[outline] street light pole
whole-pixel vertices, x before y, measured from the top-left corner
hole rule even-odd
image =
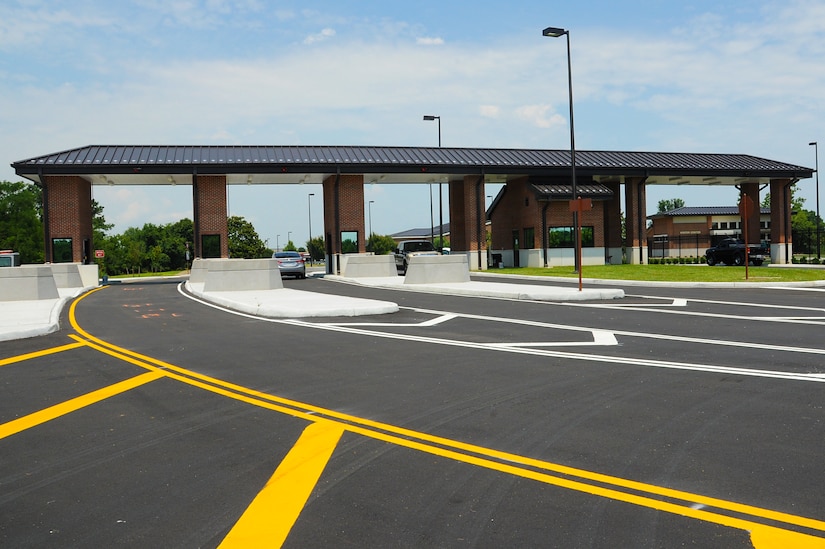
[[[438,188],[439,196],[439,243],[438,250],[442,252],[443,246],[443,208],[442,199],[443,195],[442,188],[442,181],[439,180]],[[440,149],[442,145],[441,140],[441,119],[440,115],[423,115],[423,121],[432,121],[437,120],[438,124],[438,146]]]
[[[280,235],[276,235],[276,251],[280,251],[279,241]]]
[[[814,146],[816,159],[815,160],[816,182],[816,231],[817,253],[817,259],[821,260],[820,243],[820,220],[819,197],[819,183],[818,160],[818,147],[817,142],[812,142],[808,144]]]
[[[566,37],[567,51],[568,77],[569,105],[570,129],[570,147],[571,169],[571,189],[572,201],[577,199],[576,165],[573,105],[572,70],[570,40],[570,31],[565,29],[552,27],[548,27],[543,30],[543,36],[556,38],[563,35]],[[576,272],[580,272],[581,268],[581,260],[580,256],[581,250],[580,234],[577,227],[574,237],[575,255],[574,263]],[[574,219],[574,225],[578,226],[578,217],[580,212],[574,211],[573,215]]]
[[[291,241],[291,232],[293,231],[288,231],[288,243],[287,241],[288,245]]]

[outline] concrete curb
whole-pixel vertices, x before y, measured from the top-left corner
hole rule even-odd
[[[593,284],[613,286],[665,287],[700,288],[759,288],[782,287],[825,287],[825,280],[792,282],[681,282],[599,279],[582,278],[583,284]],[[495,274],[478,271],[472,272],[471,276],[494,278],[510,278],[524,280],[540,280],[546,282],[572,284],[578,284],[578,279],[572,278],[553,277],[530,275]]]

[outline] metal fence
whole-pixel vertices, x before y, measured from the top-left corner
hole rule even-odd
[[[648,239],[648,257],[654,258],[677,257],[700,257],[704,255],[705,250],[712,245],[712,237],[708,235],[694,234],[696,235],[659,235]]]
[[[812,227],[810,229],[804,230],[793,230],[792,234],[793,250],[794,254],[803,254],[813,256],[817,256],[817,233],[816,228]],[[820,240],[820,256],[825,248],[825,242],[822,242],[825,231],[820,227],[819,241]]]

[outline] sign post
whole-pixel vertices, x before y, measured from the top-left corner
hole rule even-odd
[[[574,264],[578,266],[578,290],[582,292],[582,273],[581,248],[581,217],[584,211],[592,209],[592,199],[579,198],[569,201],[569,211],[574,213],[576,224],[575,231],[575,255]]]

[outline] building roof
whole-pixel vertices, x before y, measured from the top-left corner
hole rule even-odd
[[[440,226],[437,225],[433,227],[417,228],[410,229],[395,233],[390,235],[393,239],[397,240],[428,239],[432,236],[442,234],[446,236],[450,234],[450,226],[448,222]]]
[[[647,217],[649,218],[662,217],[695,216],[737,216],[740,214],[738,206],[717,206],[689,207],[685,206],[671,210],[667,212],[661,212]],[[760,214],[770,214],[770,207],[760,207]]]
[[[360,173],[386,183],[414,183],[444,181],[470,175],[483,175],[489,184],[527,175],[562,176],[570,173],[570,150],[359,146],[225,146],[91,145],[21,160],[11,164],[17,174],[38,182],[42,175],[81,175],[96,184],[191,184],[193,174],[227,174],[227,184],[322,182],[327,176],[339,173]],[[576,151],[577,174],[599,180],[619,180],[624,177],[648,177],[647,184],[738,184],[744,182],[766,182],[772,179],[799,179],[812,177],[813,169],[743,154],[714,154],[604,151]]]
[[[569,184],[533,184],[532,187],[536,194],[538,200],[569,200],[573,199],[572,192],[572,186]],[[600,200],[605,200],[613,197],[613,191],[607,186],[597,183],[577,183],[576,188],[576,193],[579,197]]]

